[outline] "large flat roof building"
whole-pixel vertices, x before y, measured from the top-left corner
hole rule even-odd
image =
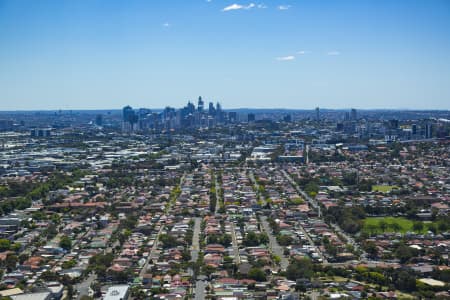
[[[104,300],[124,300],[128,299],[129,293],[129,286],[127,285],[116,285],[108,288],[106,295],[104,296]]]

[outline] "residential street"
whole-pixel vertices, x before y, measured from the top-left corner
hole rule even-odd
[[[200,249],[199,246],[199,237],[201,226],[201,218],[197,217],[195,218],[194,219],[194,226],[192,242],[191,253],[191,261],[195,262],[198,258],[198,254]]]
[[[204,300],[205,298],[205,291],[206,283],[202,280],[198,280],[197,282],[196,280],[196,285],[194,293],[194,299],[197,300]]]
[[[286,257],[283,252],[283,247],[280,246],[277,241],[275,236],[273,234],[269,224],[268,224],[266,216],[261,216],[260,220],[264,230],[267,234],[269,238],[269,245],[271,250],[273,254],[279,256],[281,259],[280,266],[282,271],[286,270],[289,264],[289,260]]]
[[[235,226],[233,222],[231,222],[232,231],[231,229],[232,237],[232,243],[234,259],[234,261],[238,266],[240,263],[240,258],[239,249],[236,237],[235,228]]]

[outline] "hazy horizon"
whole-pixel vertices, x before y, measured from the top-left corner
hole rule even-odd
[[[64,112],[73,111],[79,112],[88,111],[107,111],[122,112],[123,107],[129,105],[127,104],[122,107],[118,108],[94,108],[90,109],[82,108],[58,109],[22,109],[0,110],[0,113],[27,112],[55,112],[60,111]],[[348,111],[352,109],[355,109],[359,111],[450,111],[450,109],[436,109],[430,108],[426,109],[410,108],[369,108],[347,107],[336,108],[324,107],[319,107],[320,111]],[[309,108],[298,108],[276,107],[225,107],[221,106],[224,111],[243,110],[257,111],[261,110],[286,111],[313,111],[318,107]],[[133,109],[149,109],[155,111],[163,111],[165,107],[132,106]],[[182,106],[178,107],[167,105],[167,107],[178,109],[182,108]]]

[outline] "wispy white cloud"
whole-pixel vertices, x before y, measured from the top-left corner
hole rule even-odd
[[[236,10],[249,9],[255,6],[253,5],[255,4],[251,3],[248,5],[235,4],[237,3],[233,4],[232,4],[224,8],[223,7],[223,11],[229,11]]]
[[[288,56],[276,57],[276,60],[281,61],[290,61],[295,60],[295,56],[291,55]]]
[[[276,8],[279,10],[287,10],[291,8],[291,5],[280,5]]]
[[[222,9],[222,11],[227,12],[225,11],[242,10],[247,10],[251,9],[256,8],[260,9],[267,8],[267,6],[263,4],[259,4],[251,3],[246,5],[234,3]]]
[[[171,26],[171,24],[167,22],[166,22],[161,25],[166,28],[172,27]]]
[[[336,56],[341,54],[341,52],[337,51],[331,51],[327,52],[327,55],[330,56]]]
[[[311,51],[303,50],[301,50],[296,53],[300,55],[305,55],[311,53]]]

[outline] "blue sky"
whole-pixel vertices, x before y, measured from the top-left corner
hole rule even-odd
[[[262,1],[188,0],[70,0],[0,0],[0,110],[120,108],[128,104],[134,107],[163,107],[167,105],[179,107],[201,95],[208,101],[220,101],[225,108],[251,107],[270,108],[313,108],[317,106],[327,108],[389,108],[450,109],[450,1],[427,0],[372,0],[337,1],[333,0]]]

